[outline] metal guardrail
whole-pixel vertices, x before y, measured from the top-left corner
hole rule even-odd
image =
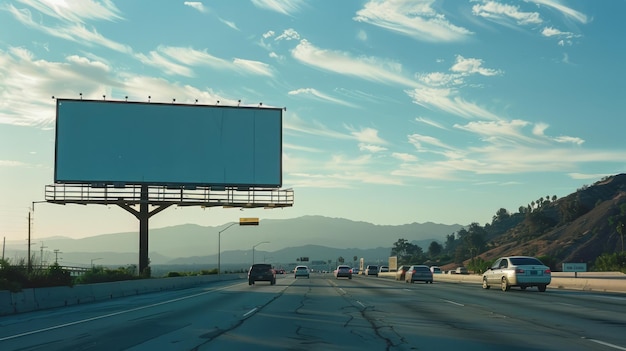
[[[162,205],[166,204],[182,206],[191,206],[214,207],[214,206],[251,208],[256,207],[277,208],[294,206],[294,193],[292,189],[245,188],[230,188],[214,189],[210,187],[184,187],[148,186],[147,203],[151,205]],[[129,205],[139,204],[145,201],[141,196],[142,185],[128,185],[117,187],[112,185],[98,186],[91,184],[67,184],[63,183],[45,186],[45,201],[62,204],[72,203],[77,204],[116,204],[123,203]]]

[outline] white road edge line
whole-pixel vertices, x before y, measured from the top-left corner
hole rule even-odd
[[[67,323],[23,333],[0,338],[0,341],[4,341],[18,338],[26,336],[40,333],[53,330],[88,322],[123,314],[137,311],[171,303],[199,296],[206,294],[223,290],[228,288],[232,286],[228,286],[220,288],[211,290],[196,294],[183,297],[149,305],[144,306],[122,311],[120,311],[103,315],[85,319]]]
[[[247,318],[251,315],[258,311],[258,308],[256,307],[254,308],[243,315],[244,318]]]
[[[361,302],[357,300],[356,302],[364,308],[368,307],[367,306]]]
[[[609,347],[619,350],[626,350],[626,348],[616,345],[605,342],[599,340],[591,339],[586,339],[596,343]]]
[[[449,300],[442,299],[442,301],[452,304],[463,307],[466,305],[459,303]]]

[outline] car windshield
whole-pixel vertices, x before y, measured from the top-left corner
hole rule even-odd
[[[543,265],[543,263],[537,259],[532,257],[512,257],[514,258],[510,258],[510,260],[512,264],[517,266],[524,265]]]

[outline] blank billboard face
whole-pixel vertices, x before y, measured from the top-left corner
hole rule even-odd
[[[214,186],[277,187],[282,186],[282,109],[270,108],[228,107],[192,105],[57,99],[55,171],[55,183],[183,185]]]

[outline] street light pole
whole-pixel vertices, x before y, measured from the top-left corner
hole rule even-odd
[[[258,246],[265,243],[269,243],[269,241],[263,241],[258,243],[252,247],[252,263],[254,266],[255,260],[254,258],[255,248]]]
[[[94,262],[93,264],[94,261],[102,259],[103,258],[93,258],[95,259],[91,259],[91,267],[93,270],[94,266]]]
[[[226,227],[222,230],[218,232],[218,275],[222,274],[221,273],[221,233],[225,231],[232,226],[238,223],[234,222],[232,223],[231,223]]]

